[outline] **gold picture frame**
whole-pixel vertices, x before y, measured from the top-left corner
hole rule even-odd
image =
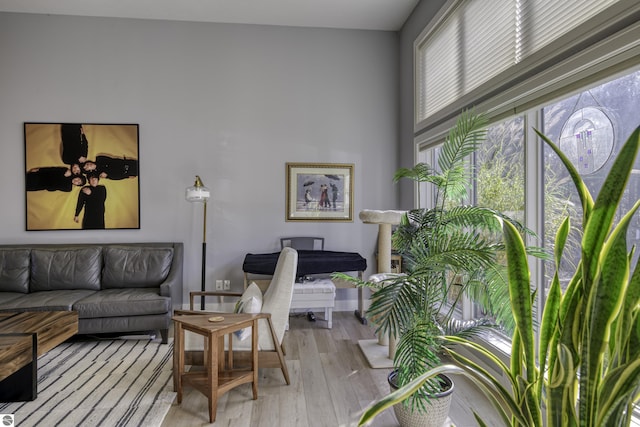
[[[354,164],[316,163],[290,163],[286,164],[286,221],[332,221],[349,222],[353,221],[353,202]]]

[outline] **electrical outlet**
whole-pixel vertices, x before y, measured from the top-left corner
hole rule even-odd
[[[226,279],[225,279],[223,284],[224,290],[230,290],[230,280]]]
[[[223,290],[223,280],[216,280],[215,282],[215,286],[216,290]]]

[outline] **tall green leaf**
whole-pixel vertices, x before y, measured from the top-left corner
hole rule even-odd
[[[586,221],[586,219],[589,215],[593,206],[593,200],[591,195],[580,174],[574,166],[570,159],[561,151],[559,147],[555,144],[547,137],[537,129],[533,129],[536,133],[557,155],[567,170],[573,182],[581,202],[583,210],[583,226]]]
[[[516,330],[520,340],[520,353],[524,359],[526,381],[530,386],[524,387],[524,399],[523,403],[530,410],[526,411],[531,415],[534,424],[542,426],[542,413],[539,406],[536,383],[539,379],[536,363],[532,306],[531,302],[530,275],[525,247],[522,238],[513,224],[505,220],[503,225],[505,245],[507,257],[509,284],[509,291],[511,298],[511,303],[516,325]]]

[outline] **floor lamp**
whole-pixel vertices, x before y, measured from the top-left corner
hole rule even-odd
[[[204,207],[203,216],[203,227],[202,250],[202,260],[201,283],[201,291],[205,292],[206,288],[206,235],[207,213],[207,201],[210,196],[210,192],[208,188],[204,186],[200,177],[197,174],[194,185],[186,189],[186,200],[193,203],[202,203]],[[205,310],[205,300],[203,296],[201,299],[201,309]]]

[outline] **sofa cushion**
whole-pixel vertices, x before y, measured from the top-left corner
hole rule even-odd
[[[102,278],[102,289],[119,288],[144,288],[157,287],[167,278],[172,264],[173,254],[173,248],[168,248],[111,246],[104,248],[103,252],[105,265]]]
[[[0,292],[0,311],[9,311],[13,306],[13,301],[25,296],[25,294],[21,292]]]
[[[31,254],[31,276],[30,291],[67,290],[80,289],[99,290],[102,265],[101,247],[90,247],[88,248],[50,249],[32,249]]]
[[[5,292],[12,292],[29,293],[29,287],[30,249],[0,249],[0,291]]]
[[[72,306],[75,302],[87,297],[97,291],[90,290],[57,290],[51,291],[32,292],[28,294],[23,294],[19,297],[11,300],[6,304],[0,304],[0,311],[68,311],[72,310]]]
[[[106,289],[91,295],[74,303],[72,309],[78,312],[79,318],[94,318],[128,316],[136,316],[168,313],[171,309],[171,301],[169,297],[160,296],[158,288],[132,288],[128,289]]]

